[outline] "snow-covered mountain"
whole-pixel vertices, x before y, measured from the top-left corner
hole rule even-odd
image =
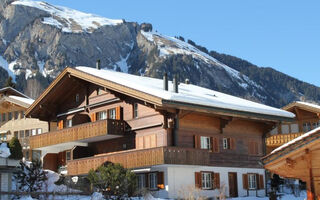
[[[191,83],[249,99],[277,106],[277,98],[268,91],[261,85],[247,76],[219,61],[190,44],[181,40],[154,32],[151,24],[139,24],[122,20],[116,20],[85,13],[68,8],[47,4],[49,3],[27,0],[1,0],[0,5],[0,66],[6,70],[10,76],[14,77],[20,89],[35,99],[45,87],[67,66],[94,66],[97,59],[101,60],[102,67],[128,73],[161,78],[166,71],[171,79],[177,73],[181,82],[188,79]]]

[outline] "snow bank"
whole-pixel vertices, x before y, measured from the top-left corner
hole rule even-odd
[[[108,25],[117,25],[123,23],[123,20],[118,20],[110,19],[91,14],[86,13],[75,10],[60,6],[54,6],[45,2],[26,0],[19,0],[12,3],[14,5],[20,5],[32,7],[45,11],[52,15],[52,17],[47,17],[43,19],[43,23],[55,26],[59,28],[64,32],[92,32],[92,29],[96,29],[101,26]]]
[[[1,143],[0,148],[0,157],[5,158],[7,158],[11,155],[10,150],[7,146],[7,143]]]
[[[212,90],[194,85],[181,83],[179,85],[179,93],[174,93],[172,89],[173,89],[173,85],[171,81],[169,81],[169,91],[163,90],[163,80],[159,79],[139,76],[118,72],[110,70],[99,70],[94,68],[86,67],[75,67],[79,70],[95,76],[133,89],[167,100],[178,102],[194,104],[212,107],[248,112],[253,113],[284,117],[293,118],[296,116],[293,113],[247,100]]]

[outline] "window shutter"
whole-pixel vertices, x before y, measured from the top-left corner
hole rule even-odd
[[[164,189],[164,172],[158,172],[157,175],[157,187],[160,189]]]
[[[201,188],[201,173],[199,172],[195,172],[195,187],[197,188]]]
[[[256,178],[256,189],[260,190],[258,189],[260,189],[260,185],[259,174],[255,174]]]
[[[121,118],[121,108],[122,107],[118,106],[116,108],[116,120],[120,120]]]
[[[243,185],[243,189],[248,189],[248,174],[244,174],[242,175]]]
[[[61,120],[60,119],[59,124],[58,126],[59,130],[63,129],[63,124],[64,126],[63,120]]]
[[[212,141],[212,151],[216,153],[220,152],[219,151],[219,138],[215,137],[211,139]]]
[[[216,189],[220,189],[220,174],[218,173],[214,173],[214,185]]]
[[[263,175],[259,175],[259,189],[264,189],[264,180]]]
[[[198,135],[194,135],[194,146],[196,149],[200,149],[200,136]]]
[[[230,149],[235,150],[235,138],[230,138]]]
[[[91,118],[91,122],[95,122],[96,120],[96,113],[91,113],[90,118]]]

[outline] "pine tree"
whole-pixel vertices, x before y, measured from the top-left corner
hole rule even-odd
[[[42,186],[47,179],[47,172],[43,170],[41,166],[41,162],[38,160],[34,160],[29,166],[24,162],[21,161],[17,171],[14,175],[15,180],[16,180],[19,191],[28,192],[35,192],[41,190]]]
[[[11,154],[9,158],[13,159],[17,159],[18,160],[22,159],[23,155],[22,151],[22,147],[18,139],[19,138],[13,137],[9,142],[8,146],[9,146]]]
[[[5,83],[5,87],[9,87],[16,88],[16,86],[14,82],[13,84],[13,80],[11,76],[9,76]]]

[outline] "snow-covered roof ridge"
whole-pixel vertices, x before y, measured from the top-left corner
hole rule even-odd
[[[317,128],[312,130],[292,140],[288,142],[273,150],[269,155],[273,154],[286,148],[296,143],[297,142],[302,140],[320,131],[320,127]]]
[[[43,18],[43,23],[55,26],[62,29],[63,32],[80,32],[84,31],[88,32],[92,32],[92,29],[96,29],[101,26],[108,25],[117,25],[123,23],[123,20],[117,19],[110,19],[92,14],[86,13],[72,9],[60,6],[54,6],[48,3],[40,1],[24,0],[17,0],[12,3],[12,5],[20,5],[32,7],[48,12],[52,16]]]
[[[296,103],[304,105],[318,109],[320,109],[320,105],[313,103],[306,102],[302,101],[296,101]]]
[[[34,100],[30,98],[26,98],[13,95],[10,95],[9,98],[11,98],[15,100],[17,100],[26,104],[31,105],[34,101]]]
[[[162,85],[162,79],[158,79],[154,78],[138,76],[104,69],[99,70],[94,68],[80,66],[75,68],[81,71],[95,76],[133,89],[165,100],[183,103],[194,104],[204,106],[214,107],[231,110],[248,112],[252,113],[283,117],[288,118],[294,118],[295,116],[293,113],[283,110],[258,103],[247,100],[237,97],[212,90],[198,86],[190,84],[186,84],[182,83],[179,84],[179,93],[174,93],[172,89],[173,85],[171,81],[169,81],[169,91],[163,90]]]

